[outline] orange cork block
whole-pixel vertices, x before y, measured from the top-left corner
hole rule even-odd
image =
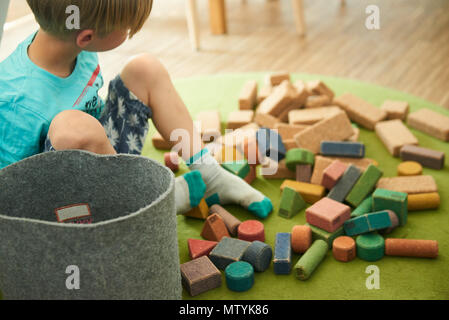
[[[239,106],[240,110],[253,110],[253,109],[257,102],[257,92],[258,86],[256,81],[252,80],[251,80],[247,82],[246,82],[243,87],[239,97]]]
[[[292,228],[291,235],[291,244],[293,252],[297,253],[297,254],[301,253],[305,253],[310,247],[312,243],[312,231],[310,227],[306,225],[297,225]]]
[[[259,89],[257,97],[257,104],[259,104],[263,101],[269,96],[270,96],[273,90],[273,87],[270,85],[272,84],[265,84],[264,86]]]
[[[202,199],[199,205],[188,212],[184,214],[184,216],[192,218],[200,219],[204,220],[207,219],[207,218],[209,214],[209,208],[205,200],[206,199]]]
[[[281,121],[277,118],[268,114],[257,113],[257,111],[254,117],[254,122],[258,124],[261,127],[272,129],[275,129],[276,124],[280,123]]]
[[[201,235],[204,239],[211,241],[215,241],[219,242],[223,237],[230,237],[230,235],[226,226],[223,220],[218,214],[214,213],[207,218],[202,230]]]
[[[440,113],[435,112],[429,109],[424,108],[410,114],[407,119],[407,124],[411,127],[415,129],[423,132],[434,137],[443,141],[449,141],[449,117],[446,116]]]
[[[385,254],[391,256],[413,257],[422,258],[438,258],[438,242],[433,240],[425,240],[403,239],[397,239],[389,238],[385,240]]]
[[[240,111],[235,111],[230,113],[228,118],[227,127],[228,129],[232,129],[234,130],[242,127],[251,123],[254,117],[254,111],[250,110],[238,110]]]
[[[288,111],[294,108],[299,108],[301,105],[299,99],[297,90],[293,86],[290,82],[284,81],[281,85],[277,86],[273,91],[271,95],[261,102],[257,109],[256,113],[268,114],[272,116],[277,117],[282,120],[282,118],[288,118]]]
[[[405,121],[409,112],[409,106],[408,102],[404,101],[400,101],[386,100],[381,107],[381,110],[384,110],[387,114],[387,119],[390,120],[398,119],[404,121]]]
[[[377,135],[382,142],[390,153],[395,157],[399,157],[400,155],[401,148],[406,145],[418,145],[419,141],[404,124],[401,120],[389,120],[378,122],[375,126],[375,131]]]
[[[289,187],[299,193],[307,203],[311,204],[315,203],[324,197],[325,193],[325,188],[320,185],[316,185],[308,183],[295,181],[291,180],[285,180],[280,187],[281,191],[283,191],[285,187]],[[296,179],[296,175],[293,171],[293,173]]]
[[[267,76],[267,78],[266,82],[270,83],[273,86],[277,86],[281,84],[282,82],[286,81],[290,81],[290,74],[287,72],[275,72],[277,73],[273,73]]]
[[[436,192],[432,193],[409,194],[408,197],[408,210],[411,211],[418,211],[425,210],[438,209],[440,205],[440,195]]]
[[[339,261],[344,262],[348,262],[354,260],[356,256],[356,244],[354,240],[350,237],[346,236],[341,236],[336,238],[333,242],[332,250],[334,258]]]
[[[263,223],[260,222],[256,220],[248,220],[241,223],[238,228],[238,239],[252,242],[253,241],[259,241],[264,242],[265,240],[265,231]]]
[[[294,136],[298,133],[309,127],[308,125],[292,125],[285,123],[276,123],[274,127],[274,129],[278,130],[279,135],[281,136],[283,140],[295,139],[294,138]]]
[[[288,116],[289,124],[294,125],[312,125],[322,120],[330,117],[342,111],[338,106],[331,106],[329,107],[322,107],[310,109],[299,109],[290,111]]]
[[[304,105],[306,109],[320,108],[321,107],[330,106],[332,102],[330,98],[326,95],[311,95],[306,98],[305,105]]]
[[[417,162],[413,161],[407,161],[400,163],[397,168],[398,177],[399,176],[412,176],[421,175],[423,170],[423,168],[421,164]]]
[[[330,100],[334,100],[333,99],[335,95],[334,93],[326,84],[319,80],[317,80],[313,81],[307,82],[307,88],[310,93],[317,95],[323,95],[328,96]]]

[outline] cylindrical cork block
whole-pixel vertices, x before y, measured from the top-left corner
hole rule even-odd
[[[385,243],[384,238],[380,235],[376,233],[371,233],[367,234],[363,234],[357,237],[356,240],[357,252],[357,256],[361,259],[367,261],[375,261],[379,260],[384,257],[385,249]]]
[[[390,218],[391,224],[391,225],[389,228],[379,231],[383,234],[388,234],[392,232],[395,228],[399,226],[399,219],[397,215],[394,211],[390,210],[384,210],[388,212]]]
[[[242,240],[249,241],[259,241],[264,242],[265,240],[265,232],[263,223],[260,222],[256,220],[248,220],[243,222],[242,222],[238,228],[238,238]]]
[[[226,267],[225,271],[226,283],[228,288],[233,291],[241,292],[249,290],[253,286],[254,282],[254,270],[252,266],[247,262],[242,261],[238,261],[231,264]]]
[[[333,249],[332,247],[333,254],[335,259],[342,262],[348,262],[353,260],[356,256],[356,244],[354,240],[350,237],[346,236],[340,236],[333,241]]]
[[[329,248],[326,242],[322,240],[316,240],[308,250],[304,254],[299,260],[295,266],[296,273],[296,277],[300,280],[305,280],[309,279],[312,274],[325,257],[327,253]]]
[[[439,194],[435,192],[436,193],[409,194],[408,197],[408,210],[411,211],[417,211],[424,210],[435,209],[439,208],[440,204],[440,198]]]
[[[296,253],[303,253],[307,251],[310,247],[312,243],[312,231],[310,227],[305,225],[297,225],[292,228],[291,237],[292,250]]]
[[[219,205],[213,205],[209,208],[209,212],[211,215],[215,213],[219,215],[223,220],[229,232],[232,236],[236,236],[238,231],[239,226],[242,222],[230,213],[225,209]]]
[[[407,161],[400,163],[397,168],[398,177],[399,176],[412,176],[421,175],[423,170],[423,168],[421,164],[417,162],[413,161]]]
[[[254,241],[246,250],[243,256],[242,260],[247,262],[251,264],[256,272],[264,272],[269,268],[271,261],[273,253],[272,247],[263,242],[258,241]]]
[[[437,258],[438,254],[438,242],[433,240],[425,240],[403,239],[394,239],[390,238],[385,240],[385,254],[391,256],[413,257],[424,258]]]
[[[179,170],[179,157],[177,153],[174,152],[164,153],[164,162],[165,164],[171,171],[176,172]]]

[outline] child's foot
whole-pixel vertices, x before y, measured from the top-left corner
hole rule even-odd
[[[260,218],[266,218],[273,209],[271,201],[260,192],[253,188],[243,180],[222,168],[206,149],[191,158],[188,164],[191,170],[196,170],[200,172],[207,187],[205,195],[208,205],[219,204],[223,205],[230,204],[239,204]]]
[[[206,189],[206,185],[203,180],[200,171],[192,171],[184,175],[177,177],[175,181],[175,193],[177,213],[179,215],[185,214],[193,208],[197,207],[201,201],[204,197]]]

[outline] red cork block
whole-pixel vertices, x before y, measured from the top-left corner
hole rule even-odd
[[[207,240],[219,242],[223,237],[230,237],[228,230],[223,220],[218,214],[214,213],[207,218],[202,230],[201,235],[203,238]]]
[[[179,170],[179,158],[178,154],[174,152],[169,152],[171,153],[165,153],[164,156],[164,160],[165,166],[167,166],[171,171],[176,172]]]
[[[195,259],[200,257],[209,255],[209,254],[215,247],[218,243],[219,242],[214,241],[210,241],[198,239],[188,239],[188,243],[189,255],[191,259]]]
[[[342,262],[348,262],[354,260],[356,256],[356,245],[355,241],[351,237],[345,236],[341,236],[336,238],[333,242],[332,250],[335,259]]]
[[[350,207],[341,203],[326,197],[320,200],[308,208],[305,213],[307,222],[312,225],[322,229],[328,232],[334,232],[344,224],[344,222],[350,218],[351,211]]]
[[[422,258],[437,258],[438,254],[438,242],[433,240],[426,240],[404,239],[397,239],[389,238],[385,240],[385,254],[391,256],[413,257]]]
[[[265,232],[263,223],[260,222],[256,220],[248,220],[241,223],[238,229],[238,239],[252,242],[253,241],[259,241],[264,242],[265,240]]]
[[[312,231],[310,227],[306,225],[297,225],[292,228],[291,237],[291,243],[293,252],[298,253],[304,253],[308,250],[312,243]]]
[[[338,181],[343,175],[347,169],[348,165],[338,160],[335,160],[334,162],[323,171],[323,176],[322,183],[321,183],[326,189],[330,190],[335,186]]]

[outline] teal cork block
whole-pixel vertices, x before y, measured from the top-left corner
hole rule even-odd
[[[226,283],[228,288],[233,291],[240,292],[246,291],[252,288],[254,284],[254,270],[251,264],[243,261],[242,261],[232,263],[226,267],[225,272]]]
[[[288,150],[286,154],[286,165],[289,170],[294,171],[296,170],[296,166],[299,165],[314,165],[315,155],[310,151],[306,149],[297,148],[293,148],[293,149]]]
[[[333,242],[337,237],[345,235],[343,226],[338,229],[334,232],[331,233],[310,224],[306,223],[306,225],[310,227],[312,231],[312,240],[314,241],[318,240],[322,240],[326,242],[330,249],[332,247]]]
[[[373,211],[387,210],[391,210],[396,213],[398,217],[400,226],[404,226],[407,222],[408,210],[408,197],[407,193],[393,191],[377,188],[373,195]]]
[[[349,220],[345,221],[344,226],[345,235],[352,236],[384,229],[391,228],[392,224],[389,213],[388,211],[381,211],[362,215]]]
[[[257,241],[253,241],[246,251],[241,261],[245,261],[251,264],[256,272],[264,272],[269,268],[273,254],[271,246],[263,242],[255,240]]]
[[[346,198],[346,201],[354,207],[357,207],[372,191],[383,174],[383,172],[374,165],[370,165],[365,171],[357,182],[354,186],[351,191]]]
[[[373,200],[372,196],[368,196],[370,197],[365,198],[359,206],[355,209],[353,211],[351,214],[351,218],[355,217],[368,213],[373,212]]]
[[[288,219],[293,217],[306,207],[306,203],[301,195],[291,188],[285,187],[282,193],[279,210],[279,216],[283,217]]]
[[[210,259],[218,269],[223,270],[230,264],[238,261],[242,260],[244,254],[248,248],[252,243],[234,238],[224,237],[222,239],[209,254]]]
[[[312,274],[323,260],[326,256],[329,249],[328,245],[325,241],[321,240],[316,240],[308,250],[304,254],[297,263],[294,268],[296,273],[296,277],[300,280],[305,280],[309,279]]]
[[[290,274],[291,270],[292,259],[291,246],[291,233],[277,233],[275,243],[275,250],[273,262],[274,270],[275,274],[281,275],[285,275]]]
[[[346,197],[349,193],[360,177],[362,173],[356,166],[350,165],[346,170],[343,175],[336,184],[330,191],[327,197],[334,200],[339,202],[343,202]]]
[[[224,168],[224,169],[238,176],[243,179],[244,178],[248,175],[250,171],[250,167],[247,161],[245,160],[238,160],[240,161],[230,162],[226,162],[220,165]]]
[[[385,251],[385,243],[384,238],[380,235],[376,233],[370,233],[366,234],[359,235],[356,239],[357,255],[360,259],[367,261],[375,261],[379,260],[384,257]]]

